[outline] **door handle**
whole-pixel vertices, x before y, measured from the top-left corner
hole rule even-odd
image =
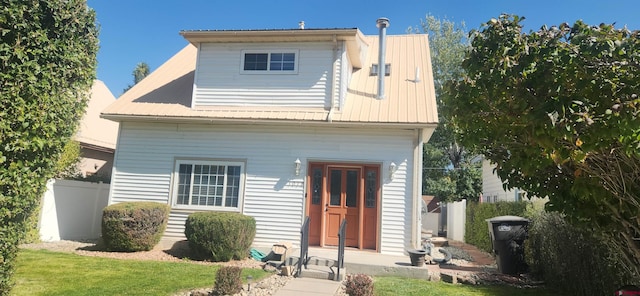
[[[325,212],[329,211],[328,210],[328,204],[325,204]]]

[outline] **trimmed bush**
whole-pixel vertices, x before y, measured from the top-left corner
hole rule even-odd
[[[372,296],[375,294],[373,293],[374,287],[373,280],[370,276],[363,274],[353,274],[348,276],[345,285],[345,292],[350,296]]]
[[[242,283],[241,276],[242,268],[235,266],[223,266],[216,272],[216,277],[214,291],[214,295],[233,295],[239,293],[242,289]]]
[[[486,203],[469,202],[467,205],[466,215],[465,236],[465,242],[473,245],[484,251],[491,253],[492,251],[492,246],[489,234],[488,223],[484,220],[498,216],[508,215],[526,217],[528,212],[527,209],[531,202],[519,201],[521,202],[508,202]]]
[[[167,224],[170,209],[168,205],[155,202],[126,202],[110,205],[103,210],[102,225],[102,237],[107,250],[114,251],[130,252],[151,250],[160,240]]]
[[[248,216],[237,213],[221,212],[201,212],[191,214],[187,219],[185,225],[185,235],[188,239],[191,250],[198,256],[204,259],[210,259],[217,262],[226,262],[232,259],[239,260],[248,257],[250,248],[255,236],[256,230],[256,223],[253,217]]]
[[[615,234],[603,233],[598,233],[591,229],[574,226],[565,220],[560,213],[549,213],[543,212],[531,218],[532,222],[529,228],[529,237],[525,242],[525,256],[533,275],[543,280],[547,286],[563,292],[563,295],[612,295],[617,288],[626,285],[640,283],[640,276],[637,266],[628,266],[623,258],[624,253],[618,245],[611,243],[616,239]]]

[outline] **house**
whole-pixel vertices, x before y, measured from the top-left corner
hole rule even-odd
[[[99,80],[94,80],[91,91],[91,95],[87,105],[86,112],[80,123],[78,131],[75,136],[75,140],[79,141],[81,158],[78,168],[83,177],[94,176],[99,176],[108,179],[111,175],[118,131],[118,123],[100,117],[100,112],[111,104],[117,100],[104,83]]]
[[[256,246],[270,246],[279,240],[299,243],[301,226],[306,216],[310,216],[310,245],[336,246],[339,223],[347,218],[346,246],[392,254],[404,253],[406,248],[417,247],[420,241],[422,146],[429,138],[437,124],[437,112],[427,35],[386,36],[386,24],[383,18],[379,36],[364,36],[358,28],[332,29],[227,30],[182,31],[181,35],[190,43],[102,112],[103,117],[120,123],[120,132],[116,152],[109,203],[129,201],[153,201],[171,204],[171,214],[165,237],[184,238],[184,224],[188,215],[196,211],[231,211],[253,216],[257,223]],[[381,47],[384,53],[381,63],[378,54]],[[378,77],[377,70],[387,74]]]

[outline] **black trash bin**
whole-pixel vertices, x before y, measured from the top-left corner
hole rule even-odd
[[[499,271],[504,274],[518,274],[526,271],[527,267],[524,257],[524,241],[527,237],[528,225],[530,221],[526,218],[515,216],[499,216],[485,220],[487,221],[493,250],[496,255],[496,259]]]

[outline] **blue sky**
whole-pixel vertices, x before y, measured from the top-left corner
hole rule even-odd
[[[189,43],[178,34],[182,30],[278,29],[297,28],[299,21],[305,21],[307,28],[358,28],[366,35],[377,35],[376,18],[385,17],[391,19],[387,34],[404,34],[409,26],[416,26],[428,14],[458,22],[464,21],[468,30],[479,28],[481,24],[504,13],[525,16],[525,31],[536,30],[543,25],[556,25],[566,21],[571,24],[580,19],[589,24],[616,23],[616,27],[627,25],[629,29],[640,29],[640,0],[611,0],[607,1],[581,0],[490,0],[480,1],[464,0],[382,1],[376,0],[362,1],[336,0],[314,1],[302,0],[236,1],[195,0],[169,1],[159,0],[88,0],[88,5],[96,11],[100,30],[100,50],[98,54],[98,79],[103,81],[117,98],[124,88],[133,83],[132,72],[138,62],[146,62],[154,70]]]

